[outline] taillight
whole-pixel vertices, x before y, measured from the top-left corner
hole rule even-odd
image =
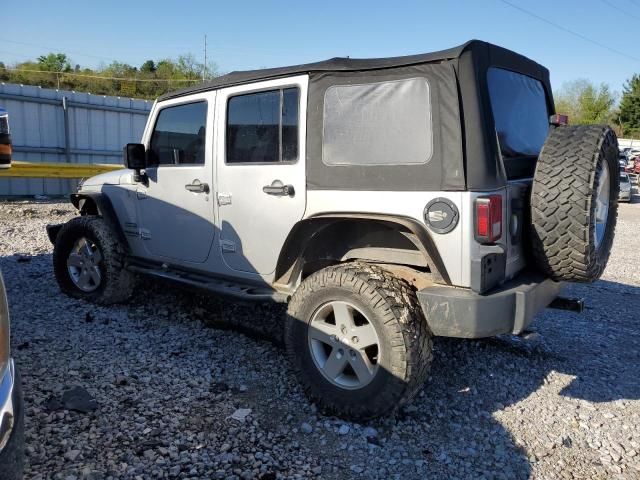
[[[493,243],[502,237],[502,195],[491,195],[477,198],[475,202],[475,222],[476,228],[475,233],[475,237],[478,242],[485,244]]]
[[[569,119],[568,115],[556,114],[553,115],[549,117],[549,124],[557,126],[564,125],[568,125],[569,123]]]

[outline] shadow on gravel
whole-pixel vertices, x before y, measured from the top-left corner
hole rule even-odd
[[[502,411],[514,409],[530,423],[532,413],[516,404],[538,391],[552,371],[576,377],[559,394],[566,397],[594,402],[608,402],[620,399],[640,400],[640,385],[636,379],[640,367],[640,287],[599,280],[595,285],[573,285],[568,287],[568,294],[586,297],[588,307],[583,315],[548,310],[538,316],[531,328],[540,335],[534,343],[509,336],[473,341],[440,338],[435,341],[435,354],[430,377],[420,395],[393,418],[380,419],[363,426],[374,427],[378,432],[377,437],[360,440],[364,443],[352,451],[344,441],[355,441],[328,428],[321,438],[323,443],[311,435],[295,437],[314,455],[333,459],[333,468],[323,472],[322,478],[342,478],[353,475],[353,465],[361,465],[361,473],[369,478],[387,478],[400,473],[404,479],[428,476],[432,478],[528,478],[532,471],[531,463],[546,455],[530,445],[521,445],[498,417]],[[127,309],[131,318],[154,311],[156,305],[181,311],[214,327],[241,331],[253,337],[268,339],[281,347],[284,309],[281,305],[247,305],[168,288],[164,283],[149,282],[149,287],[135,297]],[[285,414],[292,426],[315,416],[314,425],[330,423],[337,426],[336,419],[314,413],[296,386],[289,386],[275,402],[272,392],[255,392],[252,406],[256,417],[277,424]],[[42,263],[51,264],[51,254],[30,257],[14,256],[0,258],[13,306],[20,303],[19,290],[42,279]],[[364,461],[367,451],[375,457],[377,449],[384,449],[385,465]],[[50,283],[42,292],[43,300],[56,304],[57,289]],[[18,317],[21,340],[29,341],[29,326],[24,314]],[[16,310],[41,315],[40,305],[22,306]],[[28,391],[30,372],[23,367],[24,382]],[[284,352],[280,351],[282,369],[287,369]],[[214,409],[214,405],[203,401],[201,407]],[[17,352],[18,357],[29,355],[29,351]],[[39,269],[31,269],[29,264],[40,264]],[[60,321],[65,322],[64,312],[60,311]],[[87,313],[95,307],[86,304]]]

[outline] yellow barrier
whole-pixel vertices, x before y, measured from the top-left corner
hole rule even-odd
[[[110,164],[93,164],[71,163],[43,163],[31,162],[13,161],[10,169],[0,169],[0,177],[46,178],[69,179],[91,177],[95,175],[124,168],[124,165]]]

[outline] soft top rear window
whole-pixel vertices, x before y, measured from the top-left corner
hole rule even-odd
[[[490,67],[487,76],[489,93],[496,131],[508,178],[531,176],[535,168],[535,161],[541,150],[549,129],[549,115],[544,87],[540,81],[528,76],[500,68]]]

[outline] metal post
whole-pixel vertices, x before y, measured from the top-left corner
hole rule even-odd
[[[203,82],[206,81],[207,67],[207,36],[205,33],[204,38],[204,56],[203,75],[203,79],[202,77]]]
[[[64,146],[65,152],[66,162],[69,163],[71,162],[71,152],[70,137],[69,118],[67,101],[67,97],[63,95],[62,102],[64,125],[65,147]]]

